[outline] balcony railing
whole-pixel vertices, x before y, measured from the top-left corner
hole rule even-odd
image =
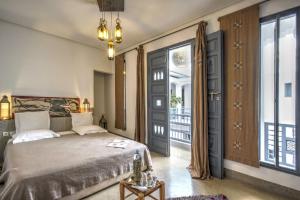
[[[173,141],[174,140],[190,144],[191,142],[191,109],[189,108],[183,108],[179,110],[176,108],[171,108],[169,114],[170,112],[170,137]]]
[[[278,129],[278,141],[279,155],[278,157],[279,161],[279,165],[283,167],[293,168],[294,170],[295,166],[295,134],[295,125],[285,124],[279,124]],[[270,123],[266,122],[264,123],[265,149],[265,161],[272,162],[270,163],[275,163],[276,156],[275,155],[275,135],[274,133],[275,127],[274,123]]]

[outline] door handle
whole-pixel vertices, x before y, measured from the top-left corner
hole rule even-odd
[[[211,92],[208,94],[216,95],[221,94],[221,92]]]
[[[215,94],[216,95],[220,95],[221,93],[222,92],[218,92],[212,91],[214,92],[209,92],[208,95],[210,96],[210,100],[213,101],[214,99]],[[220,100],[220,99],[218,96],[216,100]]]

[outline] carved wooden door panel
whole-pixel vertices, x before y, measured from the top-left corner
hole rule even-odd
[[[150,150],[161,154],[166,156],[170,155],[169,125],[169,117],[168,113],[169,105],[169,92],[168,59],[168,49],[166,48],[152,52],[148,53],[148,93],[147,91],[148,97],[148,145]]]
[[[212,176],[222,179],[224,175],[223,162],[223,157],[224,153],[223,146],[223,122],[224,118],[223,111],[223,35],[221,31],[220,31],[207,35],[207,46],[208,72],[207,76],[208,86],[208,120],[209,152],[209,156],[210,168]]]

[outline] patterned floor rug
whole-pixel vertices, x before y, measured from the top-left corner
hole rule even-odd
[[[197,195],[197,196],[181,197],[171,198],[166,199],[168,200],[228,200],[228,198],[224,195]]]

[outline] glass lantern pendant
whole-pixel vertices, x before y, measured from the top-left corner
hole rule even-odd
[[[100,20],[99,26],[97,30],[98,35],[98,39],[102,41],[108,40],[108,35],[109,35],[106,23],[106,20],[102,18]]]
[[[108,43],[108,58],[109,60],[113,60],[114,58],[115,51],[114,46],[113,40],[111,38]]]
[[[103,41],[104,39],[103,22],[102,24],[103,19],[101,18],[100,17],[99,27],[98,25],[97,32],[97,36],[99,40]]]
[[[106,42],[109,38],[109,32],[106,24],[106,20],[103,21],[103,25],[104,29],[103,27],[104,31],[104,39]]]
[[[122,41],[122,37],[123,33],[122,32],[122,28],[120,23],[120,19],[118,17],[116,20],[115,35],[115,42],[117,43],[121,43]]]

